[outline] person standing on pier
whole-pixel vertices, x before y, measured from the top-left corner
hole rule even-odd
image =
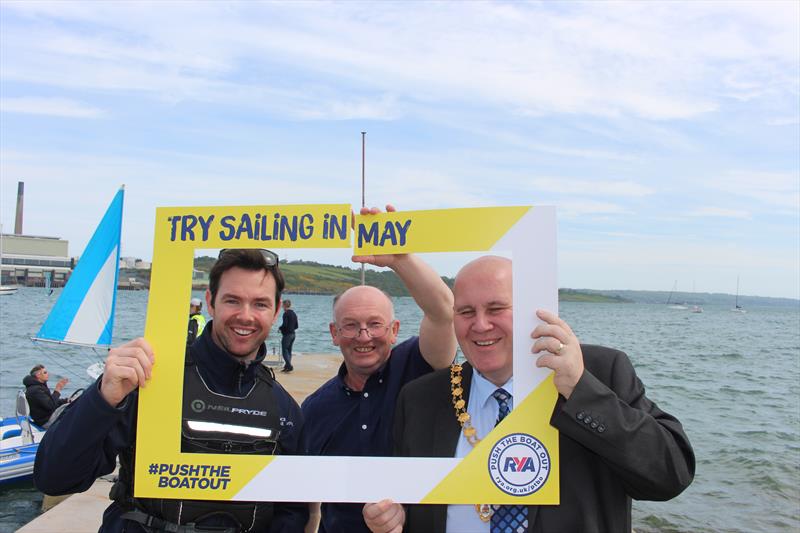
[[[292,349],[295,339],[295,332],[299,327],[297,315],[291,308],[292,304],[291,300],[285,299],[283,302],[283,308],[282,323],[278,330],[281,332],[281,346],[282,354],[285,364],[281,372],[289,373],[293,371],[293,367],[291,363],[292,355]]]
[[[202,302],[200,298],[192,298],[190,301],[190,308],[187,337],[187,348],[201,335],[206,325],[206,320],[202,313]]]

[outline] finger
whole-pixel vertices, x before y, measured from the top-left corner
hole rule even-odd
[[[119,371],[114,374],[130,380],[136,385],[142,387],[146,387],[146,373],[137,359],[133,358],[120,358],[113,363],[113,366]],[[131,374],[127,369],[132,369],[136,377],[131,379]]]
[[[352,256],[351,259],[353,262],[364,263],[371,263],[375,261],[375,256],[373,255],[366,255],[364,256]]]
[[[396,208],[391,204],[387,204],[386,207],[386,212],[395,212],[396,210]]]
[[[105,385],[105,379],[107,375],[112,380],[110,383],[127,381],[134,387],[138,386],[139,375],[134,368],[128,366],[112,364],[109,364],[104,375],[103,385],[101,387],[101,391]]]
[[[531,351],[533,354],[548,353],[555,355],[561,355],[564,349],[567,345],[558,339],[549,336],[537,340],[534,344]]]
[[[141,347],[137,346],[135,347],[130,347],[123,350],[121,352],[117,357],[121,360],[136,361],[139,367],[141,368],[146,379],[151,377],[153,361],[152,356],[147,354]]]
[[[556,338],[566,343],[567,340],[569,340],[569,336],[566,331],[561,326],[546,324],[538,324],[531,334],[532,338],[536,339],[544,337],[551,337]]]
[[[365,215],[370,214],[370,208],[363,206],[360,210],[360,215]]]
[[[559,326],[561,327],[570,334],[573,334],[572,330],[568,324],[556,314],[550,311],[542,309],[536,311],[537,317],[549,324]]]
[[[560,369],[564,365],[564,360],[555,355],[548,354],[542,355],[536,360],[536,366],[540,368],[548,368],[554,371],[554,372]]]
[[[380,506],[380,502],[375,503],[368,503],[364,505],[363,512],[364,517],[371,520],[375,519],[382,511]]]
[[[538,309],[536,312],[538,318],[549,324],[559,326],[567,330],[571,331],[568,324],[555,313],[544,309]]]

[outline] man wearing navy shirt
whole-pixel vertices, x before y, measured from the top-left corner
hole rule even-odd
[[[453,311],[453,296],[450,290],[433,269],[416,256],[408,254],[388,256],[357,256],[352,260],[390,268],[399,276],[424,314],[417,335],[396,345],[400,324],[395,318],[391,299],[377,288],[366,286],[352,287],[334,299],[333,319],[329,327],[333,342],[341,350],[344,360],[337,375],[323,385],[302,404],[310,455],[347,456],[392,456],[391,432],[395,403],[400,390],[404,384],[435,369],[447,367],[454,359],[456,344],[452,323]],[[328,533],[369,531],[362,517],[363,504],[322,503],[319,533]],[[378,209],[362,209],[362,214],[377,214]]]
[[[187,453],[304,454],[303,419],[299,406],[262,364],[266,354],[265,340],[278,313],[284,282],[276,254],[268,250],[224,249],[212,269],[206,299],[212,320],[187,351],[184,375],[184,403],[181,430],[181,450]],[[139,387],[145,386],[153,372],[158,372],[152,347],[141,337],[110,350],[103,375],[50,427],[38,448],[34,471],[35,486],[48,495],[67,494],[87,490],[98,477],[111,473],[120,461],[119,478],[109,495],[113,501],[105,511],[100,531],[108,533],[129,533],[222,531],[233,533],[256,531],[275,533],[301,532],[308,519],[307,503],[240,502],[137,498],[132,494]],[[230,408],[195,412],[194,403],[199,400]]]

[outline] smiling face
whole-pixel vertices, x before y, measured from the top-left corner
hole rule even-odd
[[[209,315],[212,317],[212,338],[216,344],[232,355],[246,361],[254,359],[260,347],[268,336],[279,309],[279,302],[275,301],[276,283],[271,273],[265,270],[249,270],[233,266],[221,275],[215,298],[212,300],[210,290],[206,294]]]
[[[457,339],[463,353],[472,366],[495,385],[501,386],[511,377],[513,368],[513,338],[512,281],[511,260],[499,257],[490,256],[480,258],[467,264],[458,273],[454,286],[454,326]]]
[[[334,307],[334,321],[329,325],[333,343],[340,348],[348,371],[349,385],[358,389],[363,386],[369,376],[380,368],[390,356],[392,346],[396,340],[399,329],[399,321],[393,319],[393,310],[391,302],[381,290],[368,286],[358,286],[347,290],[339,298]],[[347,338],[341,335],[339,328],[354,326],[358,328],[377,327],[381,325],[388,327],[388,331],[380,338],[370,338],[363,328],[355,338]]]

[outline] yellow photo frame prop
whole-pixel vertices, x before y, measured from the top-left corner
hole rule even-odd
[[[558,432],[548,423],[557,397],[550,370],[536,368],[530,333],[537,323],[535,309],[557,310],[556,253],[556,220],[554,207],[499,207],[397,212],[355,217],[355,228],[350,229],[350,205],[307,205],[157,208],[153,262],[145,335],[158,357],[150,384],[139,393],[134,492],[137,497],[251,501],[300,501],[365,502],[388,497],[400,503],[499,504],[559,504]],[[463,252],[510,253],[513,258],[514,335],[514,410],[463,459],[441,458],[283,456],[181,453],[180,434],[185,342],[186,298],[191,289],[190,275],[195,250],[211,248],[353,248],[353,255],[437,252]]]

